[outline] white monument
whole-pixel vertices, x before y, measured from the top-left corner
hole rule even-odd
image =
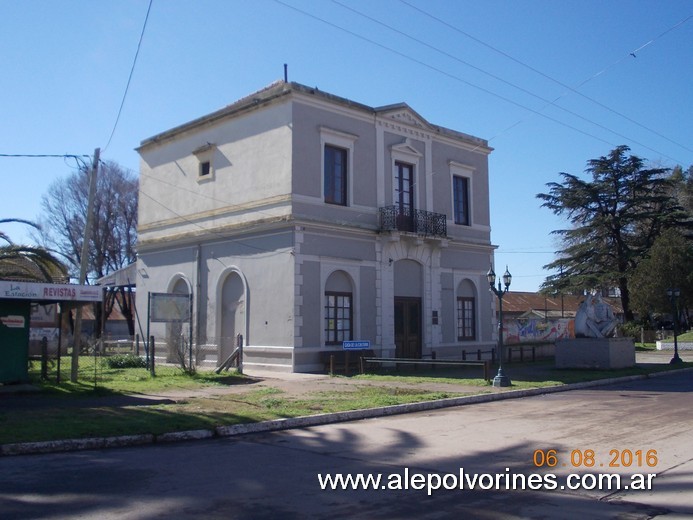
[[[556,368],[584,368],[611,369],[631,367],[635,365],[635,350],[632,338],[614,337],[618,322],[610,306],[605,302],[599,294],[590,294],[581,304],[576,314],[575,321],[575,339],[559,340],[556,344]]]
[[[612,309],[602,298],[600,294],[590,294],[580,305],[576,314],[575,321],[575,334],[576,338],[584,337],[601,338],[613,336],[615,333],[618,321],[615,317]]]

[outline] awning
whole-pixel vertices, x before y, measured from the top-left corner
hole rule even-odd
[[[97,285],[113,287],[126,287],[130,286],[134,288],[136,279],[136,262],[113,272],[103,277],[96,280]]]

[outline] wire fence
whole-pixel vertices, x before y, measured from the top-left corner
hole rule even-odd
[[[32,380],[41,379],[56,383],[69,382],[76,371],[78,381],[99,383],[108,380],[114,371],[122,368],[139,369],[137,377],[151,377],[168,375],[191,374],[201,370],[213,370],[230,356],[241,339],[237,337],[233,338],[210,338],[198,344],[191,344],[187,335],[181,334],[174,336],[151,336],[146,342],[138,335],[131,337],[108,337],[84,340],[75,364],[72,346],[66,345],[60,348],[44,339],[34,350],[29,359],[29,376]],[[225,368],[234,368],[240,361],[233,363],[227,363]]]

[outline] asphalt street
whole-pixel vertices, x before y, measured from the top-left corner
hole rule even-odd
[[[693,518],[693,373],[688,371],[633,382],[518,399],[270,433],[175,444],[0,458],[0,517],[4,519],[149,519],[166,518],[223,519],[304,518],[479,518],[483,519],[562,518],[676,519]],[[318,474],[381,474],[377,490],[321,490]],[[601,474],[620,474],[621,489],[567,489],[567,475],[577,474],[589,486],[594,486]],[[630,484],[633,473],[650,479],[651,490],[634,490]],[[554,489],[517,489],[531,482],[550,482],[554,474]]]

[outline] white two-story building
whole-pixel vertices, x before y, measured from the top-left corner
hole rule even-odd
[[[462,357],[462,351],[489,350],[494,344],[494,301],[485,278],[495,250],[490,241],[488,157],[491,150],[484,139],[433,125],[404,103],[375,108],[292,82],[277,82],[220,110],[144,140],[138,150],[141,156],[137,292],[140,320],[147,319],[147,292],[192,293],[194,343],[208,345],[220,361],[230,354],[237,333],[245,339],[244,364],[297,372],[322,370],[320,352],[342,349],[342,340],[368,340],[376,354],[386,357],[422,358],[435,351],[438,359]],[[164,334],[163,325],[151,333]]]

